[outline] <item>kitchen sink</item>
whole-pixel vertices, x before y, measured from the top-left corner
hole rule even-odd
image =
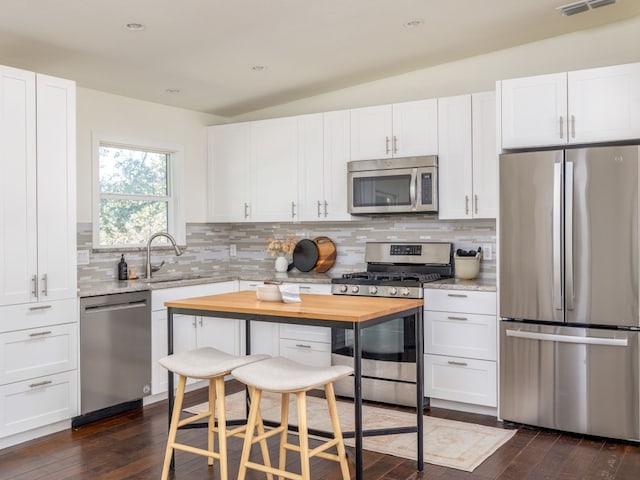
[[[206,275],[192,274],[177,274],[175,275],[154,277],[150,278],[146,278],[142,279],[145,283],[155,284],[153,283],[175,282],[189,280],[194,280],[204,278],[210,278]]]

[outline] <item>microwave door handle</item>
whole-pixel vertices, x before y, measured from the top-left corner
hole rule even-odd
[[[417,209],[417,176],[418,168],[413,168],[412,170],[410,184],[410,198],[413,211]]]

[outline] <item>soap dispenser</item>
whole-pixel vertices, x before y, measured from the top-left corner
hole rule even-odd
[[[118,264],[118,279],[121,280],[127,280],[128,278],[128,267],[126,262],[124,258],[124,254],[122,254],[121,257],[120,261]]]

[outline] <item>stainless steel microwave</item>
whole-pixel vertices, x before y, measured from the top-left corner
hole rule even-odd
[[[354,161],[348,162],[348,194],[349,200],[348,211],[352,214],[435,212],[438,210],[438,189],[437,156],[413,157]]]

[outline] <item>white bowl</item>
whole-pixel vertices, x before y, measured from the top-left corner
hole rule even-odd
[[[276,285],[261,285],[256,288],[256,295],[258,300],[263,301],[282,302],[282,295],[278,286]]]

